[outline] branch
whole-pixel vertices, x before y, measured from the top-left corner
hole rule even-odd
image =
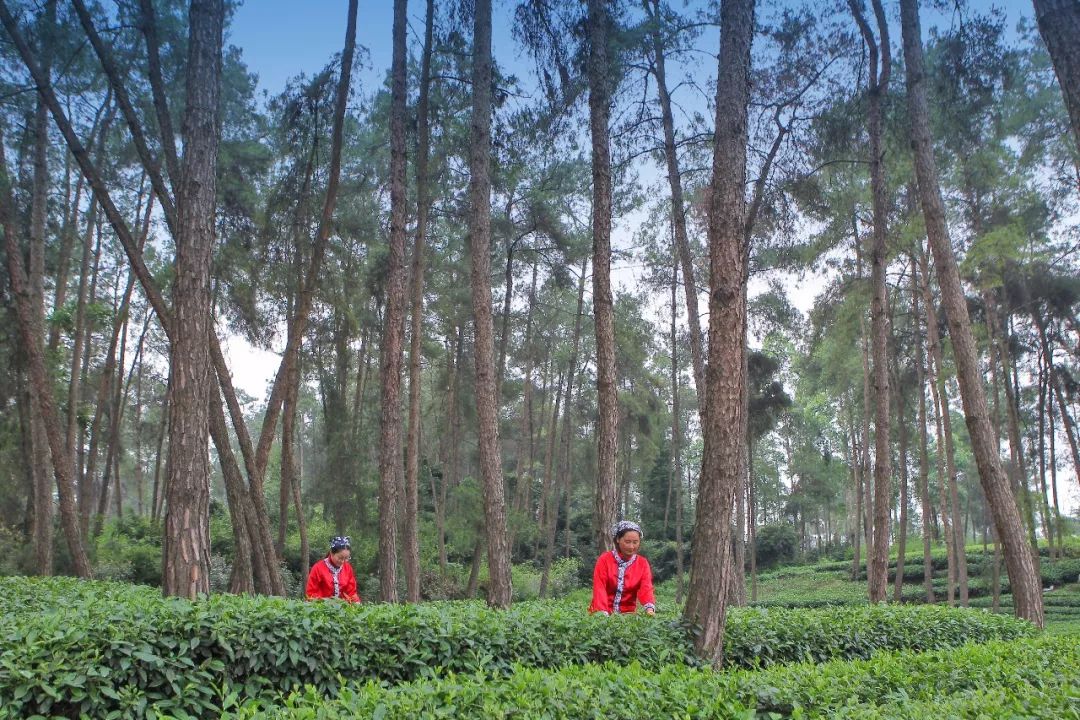
[[[43,71],[38,65],[9,8],[6,0],[0,0],[0,22],[7,31],[37,86],[37,90],[53,116],[55,122],[119,239],[148,300],[154,309],[167,336],[172,340],[172,318],[170,310],[146,265],[130,229],[114,204],[101,176],[85,148],[75,133]],[[159,197],[159,203],[165,201]]]
[[[156,29],[156,18],[152,0],[140,0],[142,15],[141,29],[146,40],[148,56],[149,76],[164,154],[165,163],[171,182],[176,182],[180,176],[178,156],[172,124],[163,83],[160,60],[159,44]]]
[[[167,225],[173,237],[177,237],[176,227],[176,212],[171,195],[165,185],[159,165],[149,150],[141,125],[114,60],[94,27],[89,13],[83,0],[72,0],[72,4],[108,79],[120,108],[126,120],[134,145],[151,181],[152,186],[158,198]]]

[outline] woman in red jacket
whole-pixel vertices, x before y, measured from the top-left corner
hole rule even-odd
[[[634,522],[622,521],[613,526],[612,533],[615,549],[600,556],[596,563],[593,576],[593,593],[589,611],[606,615],[636,612],[639,601],[649,616],[655,614],[655,601],[651,569],[647,560],[638,553],[642,537],[641,528]]]
[[[307,582],[305,595],[308,600],[337,598],[354,603],[362,602],[357,591],[356,578],[349,562],[351,556],[350,537],[333,537],[328,555],[312,566]]]

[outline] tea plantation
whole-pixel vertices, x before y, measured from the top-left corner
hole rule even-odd
[[[1009,717],[1080,718],[1080,561],[1075,557],[1043,562],[1048,623],[1046,632],[1011,617],[1008,592],[999,597],[999,613],[991,612],[977,549],[970,549],[971,609],[919,604],[923,594],[921,558],[907,558],[903,604],[868,606],[863,581],[849,580],[850,563],[831,562],[781,568],[759,577],[757,603],[729,611],[723,669],[706,668],[692,653],[692,629],[680,622],[673,581],[660,585],[658,616],[590,617],[585,611],[587,591],[582,588],[556,600],[519,602],[507,611],[493,611],[477,600],[402,605],[311,603],[288,599],[215,595],[197,602],[162,598],[155,588],[116,582],[84,582],[69,578],[0,578],[0,718],[441,718],[878,718]]]

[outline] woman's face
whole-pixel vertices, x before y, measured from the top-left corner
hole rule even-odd
[[[629,530],[616,540],[617,549],[622,555],[628,557],[637,553],[641,543],[641,537],[639,532]]]

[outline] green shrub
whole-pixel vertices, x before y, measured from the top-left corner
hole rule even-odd
[[[783,562],[789,562],[794,559],[798,546],[798,537],[794,528],[788,524],[769,524],[761,527],[756,531],[755,544],[758,567],[767,568]]]
[[[927,606],[865,605],[804,610],[764,609],[751,608],[730,612],[725,639],[725,662],[730,665],[748,667],[805,661],[866,658],[879,651],[908,649],[927,650],[958,646],[966,642],[985,642],[996,639],[1012,639],[1032,635],[1035,629],[1027,622],[1003,615],[993,615],[983,611]]]
[[[277,598],[216,596],[197,602],[161,598],[153,588],[61,578],[42,579],[0,578],[0,637],[6,650],[0,658],[0,705],[15,713],[102,717],[113,711],[139,716],[155,706],[163,712],[208,715],[229,704],[231,697],[269,697],[310,685],[323,694],[336,692],[340,678],[393,684],[454,673],[508,673],[517,665],[541,668],[633,660],[644,668],[694,664],[689,635],[678,622],[641,615],[611,618],[588,616],[582,603],[563,601],[523,602],[506,611],[495,611],[478,602],[351,606],[334,602],[307,603]],[[728,663],[744,667],[797,661],[868,657],[877,651],[906,648],[929,649],[997,638],[1013,638],[1034,632],[1030,625],[1006,616],[936,607],[866,606],[815,611],[733,610],[729,615],[726,645]]]
[[[1077,718],[1077,685],[1080,680],[1080,648],[1073,638],[1044,638],[968,646],[930,653],[885,653],[866,661],[837,661],[822,665],[809,663],[757,671],[718,673],[708,669],[671,666],[652,672],[635,663],[542,670],[525,667],[506,677],[480,673],[386,687],[373,682],[345,688],[337,698],[326,698],[312,688],[289,696],[277,708],[255,700],[227,717],[242,720],[258,717],[298,720],[326,720],[357,717],[394,718],[537,718],[634,720],[641,717],[716,718],[881,718],[1004,717]]]
[[[644,616],[612,619],[590,616],[582,608],[550,603],[522,603],[507,611],[494,611],[478,602],[350,606],[335,602],[307,603],[276,598],[217,596],[198,602],[162,599],[152,588],[61,578],[41,579],[7,578],[0,581],[0,635],[5,651],[0,659],[0,705],[18,716],[35,714],[103,717],[114,710],[139,717],[155,705],[159,711],[211,715],[233,696],[269,696],[310,684],[326,692],[337,688],[339,675],[355,680],[372,679],[393,683],[450,672],[508,672],[515,663],[544,667],[637,658],[647,667],[693,662],[687,632],[675,624]]]
[[[121,518],[107,521],[103,526],[102,532],[94,542],[94,573],[105,580],[123,580],[140,584],[161,586],[162,524],[143,516],[128,515]]]

